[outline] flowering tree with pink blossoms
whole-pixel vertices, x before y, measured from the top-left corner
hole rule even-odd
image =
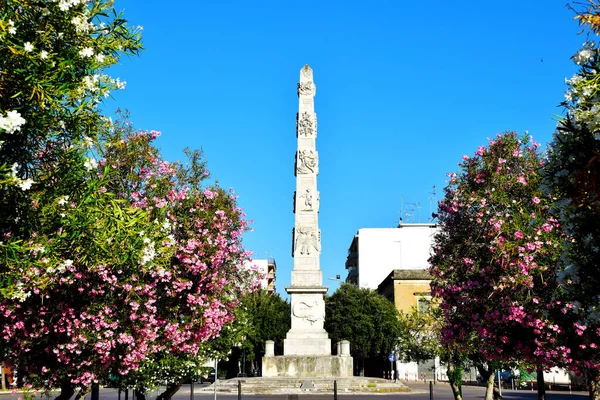
[[[3,298],[0,304],[0,320],[3,341],[11,357],[18,361],[28,381],[36,387],[61,386],[66,398],[79,386],[85,392],[91,383],[105,379],[109,373],[142,392],[156,383],[160,376],[151,366],[157,364],[180,371],[169,384],[172,392],[181,384],[187,369],[180,369],[182,362],[195,365],[210,353],[210,340],[218,337],[223,327],[233,321],[235,308],[243,294],[254,289],[256,276],[242,267],[249,255],[241,246],[241,237],[247,225],[233,195],[218,186],[203,186],[202,181],[207,173],[198,153],[191,152],[188,166],[162,160],[152,142],[159,133],[133,131],[125,125],[113,124],[88,151],[93,166],[85,173],[81,189],[74,189],[57,201],[45,191],[32,190],[31,195],[38,211],[38,228],[27,243],[8,260],[13,273],[20,277],[17,295]],[[67,166],[56,163],[44,163],[49,177],[56,176],[56,171]],[[40,173],[40,184],[46,182]],[[139,374],[140,369],[152,374]]]
[[[550,187],[559,195],[561,200],[555,204],[555,212],[571,239],[565,243],[565,252],[560,264],[560,282],[573,300],[575,316],[570,326],[573,354],[573,359],[578,360],[571,368],[588,376],[590,383],[590,397],[596,400],[600,399],[600,355],[597,350],[600,344],[600,250],[600,96],[598,92],[600,75],[600,52],[597,41],[587,40],[571,59],[579,66],[579,71],[567,81],[567,89],[563,105],[567,112],[565,118],[559,122],[549,149],[546,173]],[[596,35],[600,34],[600,5],[595,1],[590,0],[577,4],[576,17],[587,32]],[[584,9],[578,8],[588,3]]]
[[[560,337],[563,328],[555,323],[557,314],[564,308],[571,308],[572,304],[563,302],[562,288],[556,283],[556,263],[560,256],[562,239],[559,222],[549,213],[554,200],[542,191],[541,159],[535,142],[528,136],[518,137],[516,133],[511,132],[496,136],[487,147],[481,146],[472,157],[464,156],[459,174],[449,174],[449,183],[445,190],[445,197],[439,204],[440,232],[435,236],[434,253],[431,259],[432,292],[440,304],[444,317],[442,332],[443,341],[453,348],[467,352],[474,361],[485,361],[492,367],[500,362],[506,363],[524,361],[537,365],[541,373],[544,366],[555,365],[570,360],[570,349],[563,344]],[[491,398],[491,379],[487,396]]]

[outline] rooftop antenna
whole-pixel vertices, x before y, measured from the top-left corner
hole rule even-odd
[[[432,192],[429,193],[433,196],[429,198],[430,204],[430,222],[433,222],[434,218],[433,209],[432,207],[434,203],[437,205],[436,196],[436,187],[435,184],[432,188]]]
[[[407,222],[412,222],[413,224],[415,220],[414,219],[415,213],[414,215],[415,209],[415,207],[417,203],[414,203],[410,202],[412,203],[407,203],[407,211],[406,215],[407,219]]]
[[[403,196],[400,196],[400,204],[401,206],[399,211],[400,215],[398,225],[401,225],[402,221],[403,205]]]

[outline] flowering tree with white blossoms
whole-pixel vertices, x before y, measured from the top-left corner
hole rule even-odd
[[[590,381],[591,398],[600,399],[600,355],[597,350],[600,345],[600,252],[600,53],[597,41],[587,40],[571,59],[579,66],[579,71],[567,83],[566,100],[561,104],[566,108],[567,114],[558,124],[549,148],[546,175],[550,186],[562,199],[555,206],[556,215],[571,238],[566,244],[565,254],[560,265],[562,284],[574,300],[576,317],[572,324],[575,358],[582,361],[572,368],[589,375]],[[600,35],[600,4],[593,0],[586,0],[587,8],[574,10],[580,23],[591,35]]]
[[[519,139],[516,133],[506,133],[491,140],[487,147],[481,146],[472,158],[464,155],[460,174],[449,174],[450,180],[439,206],[439,218],[441,229],[434,239],[434,253],[431,259],[432,291],[443,312],[442,340],[452,348],[467,352],[474,361],[487,361],[488,365],[524,361],[537,365],[542,372],[544,366],[556,365],[570,358],[570,349],[563,344],[560,335],[563,329],[556,324],[554,316],[561,314],[560,309],[572,307],[562,303],[562,289],[556,282],[555,264],[560,256],[562,238],[558,222],[549,212],[554,200],[542,191],[541,158],[536,150],[537,146],[527,135]],[[493,374],[488,382],[487,398],[492,399]]]
[[[112,1],[54,0],[43,2],[25,2],[18,0],[4,0],[0,6],[0,241],[9,236],[13,238],[12,244],[5,246],[5,251],[30,235],[36,212],[29,194],[31,189],[40,184],[39,177],[47,160],[40,155],[52,153],[52,157],[69,159],[71,163],[84,163],[84,138],[95,139],[100,117],[98,106],[103,98],[109,95],[111,90],[123,87],[123,83],[102,73],[104,69],[117,63],[121,55],[135,55],[141,48],[141,38],[138,28],[130,29],[121,15],[113,12]],[[0,294],[10,295],[14,288],[15,279],[8,279],[4,274],[0,281]],[[71,165],[56,173],[69,175],[71,166],[78,170],[77,165]],[[65,176],[53,176],[48,184],[62,180]],[[56,201],[63,195],[55,189]],[[82,151],[72,152],[72,145]]]

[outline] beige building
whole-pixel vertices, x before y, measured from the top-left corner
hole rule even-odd
[[[430,291],[430,274],[425,270],[407,270],[395,269],[378,286],[377,291],[391,301],[400,312],[405,313],[409,313],[414,306],[421,312],[429,306],[429,302],[431,298]]]

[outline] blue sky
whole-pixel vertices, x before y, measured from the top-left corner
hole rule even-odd
[[[508,130],[529,131],[536,141],[546,144],[551,138],[565,89],[564,79],[577,71],[570,58],[586,39],[563,0],[446,1],[351,1],[196,1],[116,0],[115,7],[123,11],[130,24],[143,26],[145,51],[138,57],[126,58],[109,72],[127,82],[127,88],[106,105],[106,109],[127,108],[136,127],[163,131],[158,143],[168,160],[183,159],[182,148],[203,148],[212,175],[225,188],[233,187],[239,195],[239,203],[253,222],[253,230],[244,236],[245,247],[254,251],[255,258],[275,257],[277,264],[277,291],[283,295],[291,280],[294,176],[296,88],[301,67],[307,63],[313,68],[317,92],[315,104],[319,122],[317,145],[320,160],[318,187],[321,194],[320,226],[322,233],[321,265],[325,284],[333,291],[338,284],[327,279],[339,273],[344,280],[347,250],[358,228],[397,226],[401,204],[421,202],[420,222],[428,222],[432,186],[437,186],[437,200],[442,199],[446,172],[455,171],[463,153],[470,155],[497,133]]]

